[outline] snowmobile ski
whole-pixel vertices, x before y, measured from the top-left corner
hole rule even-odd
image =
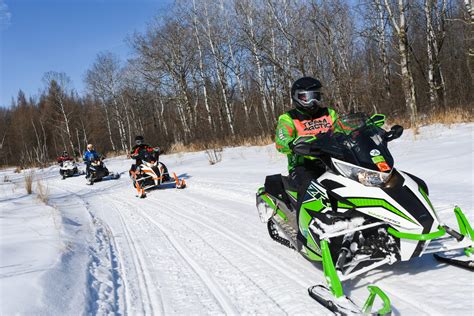
[[[450,258],[438,255],[439,254],[433,254],[434,258],[440,262],[446,263],[455,266],[470,270],[470,271],[474,271],[474,260],[468,260],[466,261],[453,258]]]
[[[330,290],[325,285],[320,284],[308,288],[309,295],[319,303],[335,314],[343,316],[350,315],[360,315],[360,310],[358,306],[349,298],[345,296],[339,298],[335,298]]]
[[[175,181],[176,188],[179,189],[184,189],[186,187],[186,183],[184,179],[179,179],[175,173],[173,171],[173,177]]]
[[[362,309],[355,304],[351,299],[344,295],[336,298],[330,289],[324,285],[320,284],[308,288],[309,295],[318,302],[336,315],[346,316],[353,315],[391,315],[391,304],[389,299],[383,291],[376,286],[367,286],[370,293]],[[372,307],[376,296],[378,296],[382,299],[383,307],[376,312],[372,312]]]

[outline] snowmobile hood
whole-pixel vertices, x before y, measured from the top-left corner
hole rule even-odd
[[[383,187],[368,187],[354,180],[338,175],[331,173],[327,173],[321,183],[326,189],[329,196],[338,201],[338,208],[355,209],[372,217],[386,222],[395,228],[416,233],[428,233],[438,228],[439,222],[436,215],[427,202],[419,190],[418,185],[408,176],[394,169],[389,181]]]

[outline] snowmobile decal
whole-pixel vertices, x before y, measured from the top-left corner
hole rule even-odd
[[[286,192],[288,193],[289,197],[290,197],[295,201],[297,201],[297,196],[298,196],[297,192],[292,191],[288,190]]]
[[[385,162],[385,158],[384,157],[379,155],[380,156],[375,156],[370,159],[376,164],[381,162]]]
[[[377,207],[381,207],[415,224],[417,224],[417,223],[407,216],[401,211],[396,208],[388,202],[382,199],[369,198],[355,197],[348,198],[346,197],[347,200],[356,206],[356,208]]]
[[[434,208],[431,202],[428,197],[428,196],[425,192],[421,186],[419,187],[419,191],[422,195],[432,210],[434,211]]]

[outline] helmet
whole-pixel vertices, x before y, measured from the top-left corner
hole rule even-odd
[[[64,156],[62,157],[68,157],[69,156],[67,151],[63,151],[62,155]]]
[[[93,150],[94,148],[95,147],[91,144],[88,144],[87,146],[87,150]]]
[[[142,136],[136,136],[135,139],[135,144],[138,145],[138,146],[143,144],[144,142],[144,137]]]
[[[311,77],[302,77],[294,82],[291,88],[291,96],[297,108],[307,111],[313,112],[319,109],[322,105],[322,95],[321,91],[322,85],[320,81]]]

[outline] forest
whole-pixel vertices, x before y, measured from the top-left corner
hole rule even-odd
[[[0,166],[44,166],[65,150],[79,157],[87,143],[93,143],[98,151],[104,154],[123,154],[132,148],[135,135],[144,135],[147,142],[161,147],[165,150],[236,145],[272,137],[278,116],[292,107],[290,88],[293,81],[302,76],[313,76],[323,83],[324,103],[342,113],[357,112],[382,113],[408,127],[415,127],[431,116],[441,117],[455,115],[463,120],[472,120],[474,100],[474,9],[468,0],[217,0],[177,0],[167,12],[162,12],[149,22],[146,32],[131,34],[125,39],[133,51],[133,58],[121,61],[113,51],[100,52],[88,69],[84,69],[85,93],[81,94],[74,90],[67,74],[50,70],[37,85],[43,92],[38,96],[26,96],[19,86],[18,94],[9,105],[0,108]]]

